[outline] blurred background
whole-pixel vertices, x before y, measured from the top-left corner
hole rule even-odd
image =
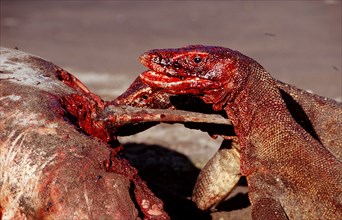
[[[111,99],[128,86],[129,82],[145,69],[138,61],[137,57],[148,49],[178,47],[192,44],[218,45],[235,49],[257,60],[276,78],[330,98],[341,99],[341,19],[341,0],[285,1],[142,1],[114,1],[88,0],[84,1],[22,0],[1,0],[1,46],[13,48],[17,47],[21,50],[38,55],[55,63],[77,75],[106,98]],[[96,78],[89,79],[90,74],[97,74]],[[102,88],[96,88],[97,82]]]
[[[146,69],[138,62],[138,56],[149,49],[179,47],[192,44],[217,45],[237,50],[255,59],[267,69],[275,78],[321,95],[341,101],[342,95],[341,53],[342,35],[341,0],[328,0],[236,1],[114,1],[88,0],[84,1],[22,0],[1,0],[1,26],[0,43],[2,47],[17,48],[49,60],[77,76],[94,92],[107,100],[113,99],[124,91],[137,76]],[[166,202],[167,212],[172,213],[176,203],[184,208],[176,208],[179,212],[193,206],[183,201],[188,201],[194,181],[199,170],[218,148],[221,140],[213,140],[202,132],[185,129],[182,125],[160,125],[143,133],[119,139],[125,144],[132,163],[136,167],[155,193],[162,198],[171,198],[176,201]],[[154,185],[156,175],[165,181],[167,171],[171,176],[164,187]],[[237,201],[248,200],[245,194],[239,194],[227,209],[234,210],[231,205]],[[151,165],[146,170],[146,157]],[[183,218],[176,214],[171,214],[176,219]],[[148,172],[161,172],[149,175]],[[185,183],[178,179],[184,178]]]

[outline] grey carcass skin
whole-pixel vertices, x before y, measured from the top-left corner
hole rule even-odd
[[[67,120],[63,116],[63,110],[58,100],[62,96],[76,92],[58,80],[54,72],[56,67],[52,64],[41,59],[19,51],[1,48],[0,91],[0,219],[137,219],[139,215],[132,193],[131,182],[126,176],[106,171],[104,164],[110,160],[111,150],[105,143],[90,137],[80,132]]]

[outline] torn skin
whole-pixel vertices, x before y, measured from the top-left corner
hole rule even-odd
[[[104,121],[95,120],[95,117],[97,117],[99,111],[103,110],[101,102],[100,106],[94,99],[86,95],[73,94],[65,96],[60,99],[61,105],[68,111],[64,114],[81,128],[84,132],[89,135],[100,139],[107,143],[115,141],[117,139],[115,135],[111,135],[105,126]]]
[[[65,114],[71,115],[77,121],[74,121],[85,133],[93,137],[95,137],[107,143],[111,143],[112,151],[110,159],[105,161],[104,164],[107,172],[111,172],[123,175],[132,181],[134,189],[134,194],[136,201],[139,206],[140,210],[143,214],[145,219],[170,219],[163,209],[163,202],[155,196],[149,189],[144,181],[140,177],[137,170],[133,167],[129,165],[128,161],[118,156],[123,150],[122,145],[117,140],[115,133],[116,129],[121,126],[127,121],[132,122],[135,120],[138,122],[142,120],[139,114],[135,117],[128,114],[115,114],[105,114],[103,121],[101,118],[105,109],[110,103],[104,101],[98,96],[93,93],[81,82],[71,74],[63,70],[57,70],[56,72],[60,80],[81,94],[73,94],[65,96],[60,99],[61,104],[67,111]]]
[[[75,77],[69,73],[61,69],[57,69],[56,72],[58,79],[73,89],[79,92],[79,94],[73,94],[62,97],[60,101],[63,107],[67,110],[64,114],[68,118],[75,124],[81,128],[84,133],[97,138],[107,143],[116,143],[117,139],[116,135],[118,130],[130,130],[130,135],[141,131],[140,127],[136,126],[129,129],[124,129],[125,126],[130,124],[151,122],[158,123],[162,122],[177,123],[183,123],[188,122],[201,123],[230,124],[230,121],[218,116],[209,115],[180,111],[167,110],[159,111],[155,109],[136,109],[123,106],[118,106],[119,102],[111,101],[107,102],[103,101],[100,97],[91,92],[88,88]],[[123,100],[127,101],[128,97],[124,97]],[[121,105],[126,103],[121,101]]]
[[[123,175],[131,180],[133,184],[131,187],[133,187],[134,195],[137,203],[139,207],[145,218],[143,219],[162,219],[166,220],[169,219],[168,215],[164,212],[163,207],[163,202],[159,198],[155,197],[152,191],[148,187],[146,183],[142,180],[138,174],[138,170],[130,165],[127,160],[117,157],[117,153],[114,149],[110,159],[111,160],[106,160],[104,164],[107,172],[111,172]]]
[[[105,106],[105,102],[98,96],[93,93],[79,80],[74,76],[66,71],[60,68],[55,68],[55,71],[57,78],[70,87],[75,90],[82,94],[92,97],[90,98],[95,101],[97,106],[98,106],[103,109]]]
[[[84,84],[71,74],[59,68],[55,70],[58,79],[73,89],[79,92],[79,94],[71,94],[60,98],[61,105],[67,110],[64,115],[69,118],[72,122],[77,124],[85,133],[89,135],[100,139],[107,143],[110,142],[116,141],[116,136],[109,133],[104,124],[103,121],[94,120],[97,116],[99,112],[104,110],[106,104],[101,98],[90,91]]]

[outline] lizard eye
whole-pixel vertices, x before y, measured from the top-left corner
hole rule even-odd
[[[193,60],[194,62],[198,64],[199,63],[203,60],[199,57],[195,57]]]

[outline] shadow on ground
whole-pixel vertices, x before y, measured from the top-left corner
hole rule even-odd
[[[220,204],[215,209],[206,212],[199,210],[191,200],[191,196],[194,185],[200,170],[194,166],[192,162],[185,155],[158,145],[151,145],[132,143],[124,144],[125,156],[132,166],[136,167],[139,171],[139,174],[145,182],[146,181],[150,189],[164,202],[166,211],[172,219],[204,219],[202,220],[212,219],[211,212],[224,212],[236,210],[244,208],[250,205],[248,198],[247,193],[238,193]],[[241,179],[239,183],[240,186],[246,186],[246,179]]]

